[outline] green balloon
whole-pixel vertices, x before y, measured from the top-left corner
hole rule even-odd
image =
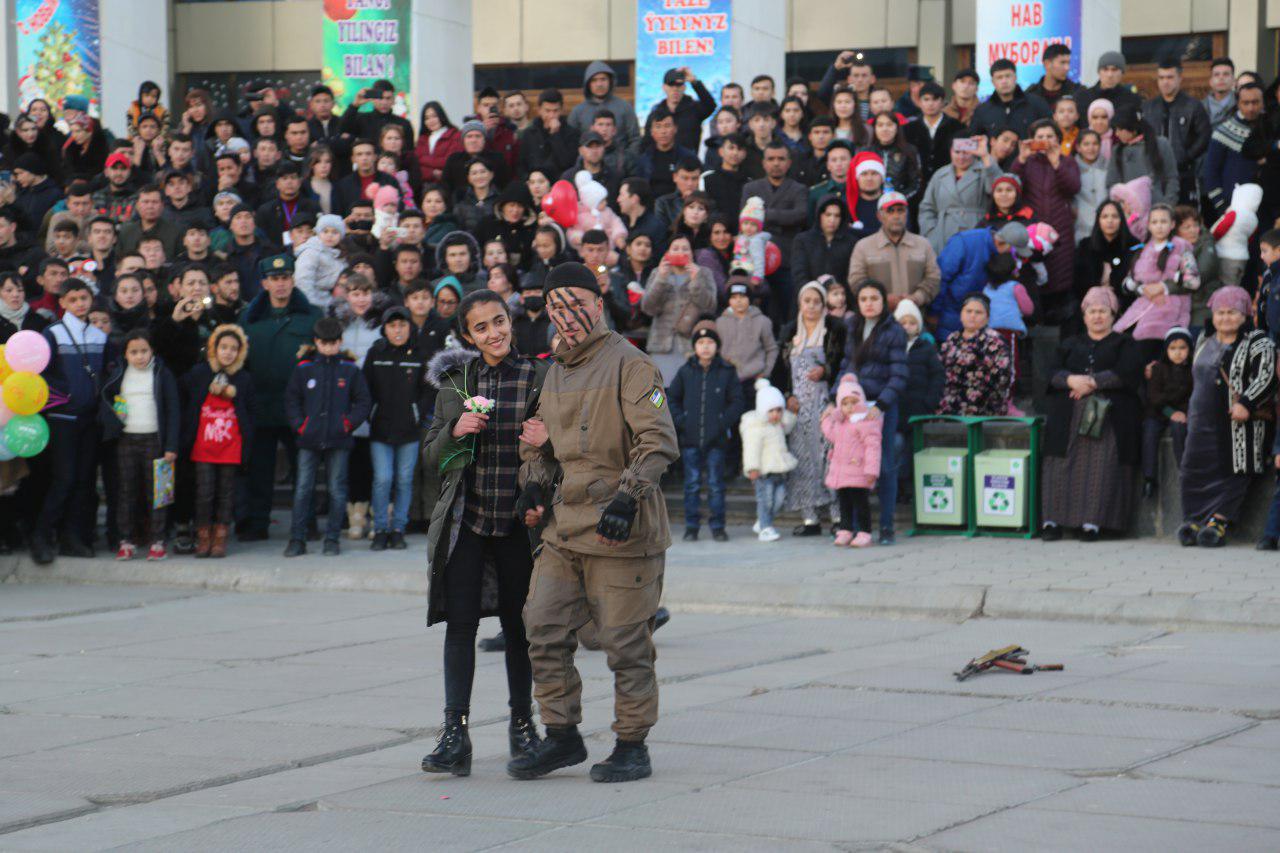
[[[47,446],[49,438],[49,429],[44,417],[38,414],[13,416],[4,428],[4,442],[9,450],[21,457],[28,458],[37,455]]]

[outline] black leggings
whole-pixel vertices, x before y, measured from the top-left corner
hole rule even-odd
[[[841,488],[836,490],[840,509],[840,516],[839,529],[854,532],[868,532],[870,527],[869,490],[864,488]]]
[[[522,527],[505,536],[488,537],[477,535],[463,525],[445,571],[447,625],[444,647],[444,663],[446,710],[469,714],[475,666],[476,640],[481,613],[483,564],[487,558],[497,568],[499,617],[506,642],[506,666],[510,707],[514,713],[530,714],[532,701],[532,672],[522,612],[528,592],[533,565],[531,547],[527,534]]]

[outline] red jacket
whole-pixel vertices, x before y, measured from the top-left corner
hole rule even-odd
[[[427,183],[439,183],[443,181],[445,164],[450,155],[462,150],[461,134],[456,127],[446,129],[437,141],[433,151],[429,144],[429,133],[424,133],[420,136],[416,145],[416,153],[420,167],[422,180]]]

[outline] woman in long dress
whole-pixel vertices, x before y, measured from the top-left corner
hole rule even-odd
[[[1141,405],[1138,395],[1142,372],[1141,356],[1133,339],[1112,330],[1120,307],[1116,295],[1109,287],[1097,286],[1089,290],[1081,304],[1085,332],[1061,342],[1048,369],[1049,388],[1044,446],[1043,538],[1047,541],[1061,540],[1064,528],[1079,528],[1081,541],[1096,542],[1103,528],[1124,532],[1128,525],[1135,491],[1136,466],[1140,459]],[[1086,417],[1102,417],[1102,425],[1096,436],[1087,427]],[[1098,400],[1107,408],[1101,415]]]
[[[809,282],[801,288],[797,297],[799,309],[797,319],[783,327],[781,338],[783,345],[774,370],[773,384],[786,396],[788,409],[797,415],[797,422],[788,439],[789,448],[800,464],[787,475],[786,509],[802,513],[803,522],[793,530],[793,536],[811,536],[820,534],[819,511],[822,506],[830,507],[834,499],[833,493],[824,485],[826,446],[820,427],[821,414],[829,401],[829,394],[844,353],[846,332],[845,323],[827,314],[825,289],[816,282]]]

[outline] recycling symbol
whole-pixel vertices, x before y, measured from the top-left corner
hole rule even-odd
[[[931,509],[935,511],[948,511],[950,508],[950,498],[945,490],[935,489],[930,492],[928,499],[928,504]]]
[[[1002,491],[993,491],[988,498],[988,511],[999,514],[1007,513],[1010,507],[1010,502],[1007,493]]]

